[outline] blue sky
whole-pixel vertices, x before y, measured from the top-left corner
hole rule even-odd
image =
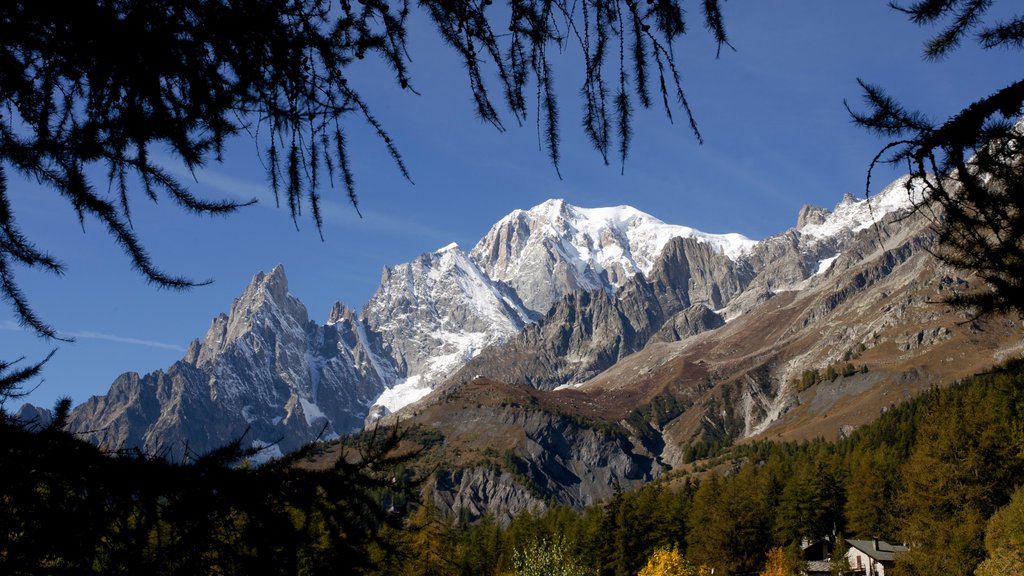
[[[77,403],[105,391],[120,372],[162,370],[181,357],[190,340],[202,337],[215,314],[227,311],[255,273],[281,263],[287,271],[291,291],[305,303],[312,319],[322,323],[336,300],[359,310],[378,286],[381,269],[455,241],[468,250],[502,215],[558,197],[584,208],[630,204],[665,221],[715,233],[738,232],[758,240],[793,226],[800,206],[809,203],[832,208],[846,191],[863,196],[866,167],[883,142],[852,125],[842,102],[861,106],[857,77],[887,88],[892,95],[938,120],[1017,78],[1020,54],[965,49],[938,63],[921,58],[922,43],[933,30],[919,29],[879,0],[785,0],[766,2],[732,0],[723,6],[735,53],[725,48],[718,59],[712,38],[699,26],[696,4],[691,2],[691,31],[676,48],[684,85],[706,143],[698,146],[685,123],[669,124],[660,109],[638,111],[631,157],[622,176],[617,162],[607,167],[584,140],[579,127],[579,66],[563,65],[555,82],[562,96],[562,180],[540,148],[532,119],[519,128],[510,117],[502,134],[474,118],[466,79],[457,61],[421,21],[414,22],[411,43],[413,83],[421,96],[400,92],[389,78],[367,71],[362,90],[401,149],[415,184],[405,182],[378,141],[354,123],[351,141],[362,219],[347,205],[340,190],[328,191],[322,242],[310,219],[292,223],[286,208],[274,207],[253,142],[241,138],[229,148],[224,162],[201,172],[193,189],[206,197],[258,198],[260,203],[228,218],[191,217],[165,200],[157,206],[139,197],[133,206],[133,225],[163,270],[214,283],[184,292],[161,291],[145,283],[97,222],[86,220],[83,231],[70,207],[52,192],[27,182],[16,183],[12,201],[24,232],[66,264],[68,274],[59,278],[23,269],[18,278],[39,315],[76,342],[69,344],[46,342],[18,328],[9,309],[0,308],[0,359],[38,359],[60,345],[29,401],[46,406],[65,394]],[[879,175],[875,192],[896,174]],[[564,61],[575,63],[579,53],[569,50]]]

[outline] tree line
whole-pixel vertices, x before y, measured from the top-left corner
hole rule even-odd
[[[792,574],[801,567],[800,541],[804,538],[873,537],[910,546],[910,551],[897,559],[896,573],[921,575],[1022,573],[1024,563],[1024,427],[1024,363],[1018,362],[944,389],[933,389],[914,401],[888,410],[878,421],[837,442],[815,440],[798,443],[753,442],[737,445],[712,461],[712,473],[671,475],[633,492],[619,492],[609,500],[579,512],[557,505],[542,513],[523,513],[504,528],[488,517],[475,524],[448,524],[431,514],[428,506],[419,509],[409,529],[391,533],[397,554],[386,559],[378,574],[500,575],[529,573],[516,563],[517,556],[530,551],[541,559],[559,557],[565,573],[633,576],[675,551],[685,562],[685,570],[715,569],[715,575],[752,575],[767,571],[772,550],[774,566],[786,565]]]
[[[911,546],[897,561],[898,574],[1007,574],[1024,568],[1024,370],[1023,360],[947,388],[938,388],[891,410],[843,440],[778,443],[762,440],[735,445],[700,466],[706,472],[675,472],[634,492],[618,491],[611,499],[580,511],[554,504],[542,513],[522,513],[504,527],[488,516],[474,523],[444,520],[432,503],[423,471],[415,472],[415,442],[396,433],[368,432],[333,445],[311,445],[284,458],[255,466],[239,442],[181,464],[131,451],[105,453],[63,431],[60,410],[53,425],[35,429],[0,411],[0,572],[7,574],[319,574],[324,573],[482,575],[550,573],[619,576],[662,573],[695,574],[714,568],[716,575],[743,575],[800,566],[799,542],[804,538],[877,537]],[[318,452],[334,449],[336,457],[325,461]]]

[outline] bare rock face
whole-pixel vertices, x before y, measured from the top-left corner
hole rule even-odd
[[[491,463],[487,465],[459,466],[436,475],[432,487],[432,501],[446,516],[472,521],[489,514],[502,525],[521,512],[542,510],[552,500],[577,508],[611,498],[617,489],[629,490],[649,481],[662,472],[663,468],[643,447],[636,444],[623,429],[599,430],[577,420],[523,403],[482,404],[462,398],[456,410],[446,410],[443,406],[431,408],[429,418],[433,420],[453,418],[453,422],[446,428],[446,434],[456,437],[472,431],[474,422],[487,422]],[[495,454],[494,446],[505,446],[502,454]]]
[[[640,350],[672,319],[692,308],[689,317],[684,314],[674,326],[676,337],[689,336],[721,325],[722,321],[709,307],[722,307],[742,291],[749,281],[750,271],[747,266],[735,263],[708,243],[692,238],[675,238],[668,242],[662,254],[651,266],[650,279],[638,274],[612,295],[602,290],[570,293],[555,303],[544,318],[529,326],[503,346],[485,351],[473,359],[453,379],[479,374],[512,382],[523,382],[543,390],[584,382],[610,367],[623,358]]]
[[[651,338],[650,342],[669,342],[680,341],[695,335],[724,326],[725,322],[723,318],[703,304],[696,304],[670,317]]]
[[[438,383],[486,346],[496,344],[519,332],[531,319],[531,313],[519,303],[517,295],[506,288],[492,282],[459,247],[452,245],[435,252],[422,254],[411,262],[384,269],[379,288],[364,309],[363,314],[371,331],[379,336],[382,353],[394,362],[397,378],[417,377],[427,386]]]
[[[232,305],[230,314],[215,317],[202,344],[194,341],[183,359],[167,369],[142,376],[131,372],[117,378],[106,395],[93,397],[73,410],[68,427],[101,445],[114,449],[135,447],[174,458],[204,453],[239,437],[256,446],[271,446],[268,455],[291,450],[308,441],[358,429],[369,405],[384,388],[383,372],[365,358],[374,344],[361,337],[365,330],[352,315],[337,309],[332,323],[322,326],[310,322],[305,308],[288,290],[284,269],[280,265],[267,274],[258,273],[243,294]]]
[[[456,463],[437,479],[435,502],[461,517],[531,510],[552,498],[577,508],[609,496],[612,485],[635,486],[688,459],[686,449],[765,432],[816,401],[792,385],[804,370],[829,368],[857,346],[892,352],[867,376],[857,376],[859,390],[882,385],[892,362],[922,362],[909,373],[922,374],[936,366],[969,366],[959,351],[935,352],[973,344],[925,304],[947,291],[965,289],[967,280],[937,269],[926,257],[930,240],[923,223],[883,216],[899,209],[895,201],[872,209],[850,197],[831,210],[804,207],[794,228],[755,244],[667,225],[626,207],[586,210],[555,201],[505,217],[468,255],[453,245],[384,270],[378,291],[360,314],[338,303],[323,326],[309,319],[305,307],[290,293],[282,268],[259,274],[228,311],[213,320],[205,337],[192,343],[182,360],[162,371],[119,376],[106,396],[95,397],[73,410],[71,428],[110,448],[135,447],[176,457],[210,450],[244,434],[257,446],[283,440],[268,453],[288,450],[312,439],[359,429],[368,414],[384,418],[393,410],[423,426],[436,428],[457,447],[474,437],[485,444],[468,449],[496,466],[479,466],[480,460]],[[489,405],[497,382],[518,388],[513,399]],[[476,387],[478,396],[446,414],[444,402]],[[494,445],[499,428],[515,441]]]
[[[53,414],[50,410],[25,403],[13,414],[13,419],[30,430],[41,430],[51,425],[53,421]]]
[[[796,228],[799,230],[809,224],[819,225],[824,223],[831,212],[824,208],[811,205],[803,205],[798,214]]]
[[[744,259],[734,261],[709,243],[691,238],[677,237],[670,241],[654,264],[648,277],[657,298],[668,317],[695,304],[702,304],[713,310],[720,309],[745,290],[754,275],[753,271]]]
[[[495,468],[461,468],[451,471],[444,470],[437,473],[431,492],[431,496],[435,507],[449,518],[458,518],[472,522],[487,516],[494,518],[501,525],[507,525],[517,515],[524,512],[540,512],[546,508],[546,503],[541,494],[533,493],[512,475]]]
[[[525,307],[542,316],[561,298],[573,292],[603,290],[610,295],[638,276],[648,275],[667,244],[675,237],[698,239],[713,252],[738,252],[755,243],[741,236],[706,234],[684,226],[670,225],[628,206],[594,209],[577,208],[559,200],[550,200],[527,211],[518,210],[499,221],[473,249],[470,255],[488,277],[512,288],[520,297]]]

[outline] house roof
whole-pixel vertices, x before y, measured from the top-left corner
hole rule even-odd
[[[877,539],[867,540],[861,540],[851,539],[846,541],[847,545],[860,551],[872,558],[879,561],[886,562],[891,562],[899,554],[909,550],[906,546],[890,544],[882,540]]]
[[[826,561],[814,560],[816,561],[806,561],[803,573],[809,576],[811,576],[831,574],[831,566],[830,562]]]

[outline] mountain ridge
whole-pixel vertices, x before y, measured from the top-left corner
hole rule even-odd
[[[977,280],[937,263],[929,251],[936,238],[924,214],[893,214],[852,234],[826,268],[817,264],[820,253],[790,252],[791,265],[765,268],[769,278],[754,277],[745,293],[765,298],[741,304],[747,310],[719,326],[678,340],[654,339],[583,382],[532,389],[529,377],[510,371],[508,363],[537,353],[525,347],[515,356],[509,347],[481,355],[422,402],[405,409],[402,425],[445,435],[444,448],[430,447],[430,451],[462,476],[457,490],[477,494],[476,502],[493,502],[494,468],[520,480],[518,496],[503,484],[501,500],[510,507],[496,511],[499,520],[547,503],[532,497],[531,486],[551,486],[545,492],[559,503],[577,508],[610,497],[609,477],[624,490],[636,487],[673,470],[693,470],[693,461],[713,455],[724,446],[753,439],[800,440],[843,437],[893,406],[927,390],[973,375],[1023,351],[1018,320],[999,316],[978,321],[941,303],[950,291],[979,289]],[[441,512],[452,518],[478,518],[474,507],[460,501],[449,485],[439,482],[432,487]],[[496,421],[495,405],[511,413],[502,417],[524,423],[546,420],[543,426],[516,428],[493,424],[487,429],[465,430],[465,421]],[[585,432],[602,430],[608,440],[623,448],[616,459],[585,460],[602,446]],[[553,434],[577,439],[572,450],[537,451],[536,445]],[[808,275],[798,282],[771,277],[801,267]],[[795,235],[788,233],[765,245],[768,252],[790,244]],[[503,448],[503,459],[487,455],[491,446]]]
[[[166,451],[168,444],[202,451],[248,431],[254,443],[270,445],[285,437],[279,449],[346,432],[417,402],[452,375],[477,369],[483,350],[506,355],[518,345],[533,366],[505,374],[547,388],[583,384],[654,341],[670,342],[719,328],[783,290],[793,289],[841,260],[838,248],[858,213],[875,216],[865,202],[846,197],[833,211],[805,207],[797,217],[798,227],[757,243],[738,235],[709,235],[688,227],[669,225],[631,207],[584,209],[553,199],[528,210],[517,210],[497,222],[468,254],[455,244],[424,254],[410,262],[383,268],[381,286],[359,314],[337,302],[323,326],[310,320],[303,304],[289,293],[283,265],[257,275],[227,313],[214,318],[203,341],[194,341],[180,363],[144,377],[125,375],[111,388],[135,388],[110,398],[93,397],[73,412],[72,428],[105,432],[90,439],[116,446],[142,441],[145,449]],[[187,410],[222,422],[216,434],[186,431]],[[899,208],[896,184],[872,200],[886,211]],[[170,401],[158,415],[141,407]],[[552,299],[543,316],[529,306]],[[530,261],[537,269],[532,278],[520,271]],[[527,289],[551,279],[539,293]],[[189,434],[205,438],[196,443]]]

